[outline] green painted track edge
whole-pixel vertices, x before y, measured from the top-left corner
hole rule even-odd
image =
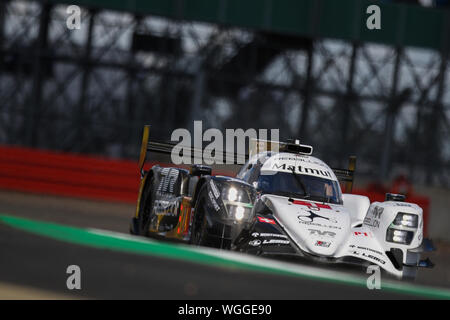
[[[142,239],[122,238],[116,237],[112,235],[96,233],[88,230],[59,224],[39,221],[7,215],[0,215],[0,221],[11,227],[58,240],[103,249],[108,249],[122,252],[156,256],[187,261],[232,269],[243,269],[249,271],[257,271],[280,275],[284,275],[329,282],[337,284],[342,284],[367,288],[365,279],[350,276],[337,278],[328,275],[324,276],[316,275],[288,270],[260,264],[236,260],[230,258],[217,256],[180,244],[171,244],[162,242],[141,240]],[[426,298],[439,299],[450,299],[450,290],[415,285],[407,284],[399,284],[392,282],[383,281],[382,286],[382,290]]]

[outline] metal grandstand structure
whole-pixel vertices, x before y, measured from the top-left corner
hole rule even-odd
[[[49,149],[110,155],[121,157],[135,157],[139,151],[138,141],[144,124],[151,123],[153,137],[168,140],[173,129],[192,126],[193,120],[204,120],[205,126],[220,128],[280,128],[280,138],[298,137],[306,143],[313,144],[319,156],[332,165],[341,166],[350,154],[358,155],[360,174],[385,180],[404,172],[413,182],[450,187],[450,125],[449,12],[397,4],[379,4],[386,14],[382,31],[374,35],[365,29],[364,6],[370,2],[353,0],[339,7],[330,0],[265,1],[260,10],[252,10],[255,0],[240,6],[237,0],[205,1],[198,0],[146,1],[48,1],[0,0],[0,143],[16,144]],[[79,5],[82,10],[80,30],[71,30],[66,27],[67,7],[71,4]]]

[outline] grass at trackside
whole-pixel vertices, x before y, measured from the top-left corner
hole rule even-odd
[[[150,241],[136,237],[109,232],[103,232],[67,226],[59,224],[38,221],[6,215],[0,215],[0,222],[15,228],[51,238],[76,244],[84,245],[92,247],[146,255],[150,255],[182,260],[209,265],[237,269],[265,272],[275,274],[306,278],[329,282],[366,288],[366,279],[335,272],[313,272],[311,268],[293,267],[289,264],[272,262],[268,263],[266,259],[251,258],[228,255],[219,255],[193,247],[179,244],[172,244],[156,241]],[[381,289],[392,292],[428,298],[445,299],[450,299],[450,290],[384,281]]]

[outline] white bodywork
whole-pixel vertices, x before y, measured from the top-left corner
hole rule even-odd
[[[390,201],[370,203],[368,197],[350,194],[343,194],[343,204],[336,204],[317,202],[306,199],[290,199],[283,196],[264,194],[261,198],[272,211],[277,222],[300,250],[315,256],[332,258],[353,257],[365,260],[382,268],[392,274],[400,277],[404,274],[401,268],[396,268],[385,253],[393,248],[403,250],[403,263],[409,262],[407,250],[416,248],[420,246],[423,238],[423,213],[421,207],[411,203]],[[298,173],[315,175],[337,181],[332,169],[320,160],[311,156],[307,156],[284,153],[279,153],[267,159],[262,166],[261,174],[272,174],[276,171],[289,171],[289,166],[299,168]],[[413,214],[418,216],[418,228],[395,227],[415,232],[413,238],[409,245],[390,242],[386,241],[386,233],[399,212]]]

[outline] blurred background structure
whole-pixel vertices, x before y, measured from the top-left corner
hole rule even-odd
[[[204,127],[229,128],[280,128],[280,139],[293,138],[314,145],[317,155],[334,166],[345,166],[349,154],[357,155],[359,176],[386,181],[402,173],[415,183],[450,188],[450,70],[449,66],[450,12],[445,1],[429,1],[430,8],[396,1],[334,0],[155,0],[151,1],[97,0],[50,0],[44,1],[0,0],[0,144],[137,159],[142,125],[152,123],[152,138],[168,140],[173,129],[191,127],[193,120],[204,120]],[[366,7],[371,4],[379,4],[382,16],[382,30],[366,29]],[[66,26],[68,4],[81,6],[81,29],[71,30]]]
[[[73,0],[0,0],[0,298],[65,298],[68,293],[66,285],[67,266],[75,263],[83,267],[83,288],[80,297],[103,298],[172,298],[175,291],[180,298],[223,297],[239,298],[236,291],[247,297],[292,297],[292,293],[310,295],[297,288],[316,286],[320,294],[336,292],[319,283],[303,284],[289,279],[279,282],[253,272],[246,274],[233,267],[231,271],[193,265],[187,259],[180,264],[162,257],[140,257],[131,252],[119,252],[84,246],[26,233],[26,229],[5,225],[5,221],[29,219],[102,232],[128,233],[130,217],[135,214],[140,175],[137,164],[143,124],[151,124],[150,138],[169,141],[174,128],[192,129],[194,120],[202,120],[204,129],[280,129],[281,140],[295,138],[314,146],[315,154],[334,167],[346,167],[350,154],[358,157],[354,193],[367,195],[371,201],[384,201],[386,192],[406,194],[407,201],[419,204],[424,212],[424,236],[433,238],[439,250],[430,257],[437,267],[419,274],[417,283],[450,288],[450,73],[449,60],[450,38],[450,0]],[[381,30],[369,30],[366,25],[368,5],[381,7]],[[214,174],[233,174],[238,166],[213,166]],[[73,5],[80,9],[80,29],[68,28],[74,17]],[[169,165],[152,153],[146,165]],[[181,276],[162,283],[168,273]]]

